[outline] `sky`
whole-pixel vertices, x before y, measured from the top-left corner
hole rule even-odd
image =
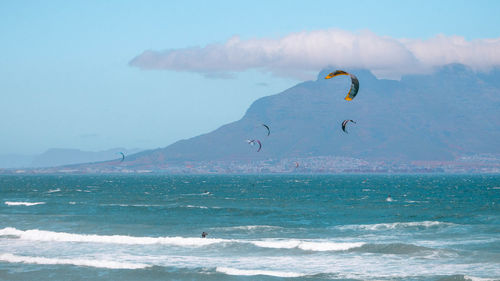
[[[500,1],[297,1],[71,1],[22,1],[0,1],[0,154],[39,154],[51,148],[72,148],[90,151],[99,151],[117,147],[149,149],[167,146],[176,141],[212,131],[224,124],[240,119],[252,102],[261,97],[278,93],[303,81],[314,79],[319,71],[326,67],[361,67],[371,69],[378,77],[396,79],[402,75],[432,71],[432,67],[455,62],[467,64],[478,71],[485,71],[500,64]]]

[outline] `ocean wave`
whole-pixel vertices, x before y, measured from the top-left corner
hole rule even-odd
[[[99,204],[99,206],[111,206],[128,207],[164,207],[164,205],[154,204]]]
[[[476,277],[472,276],[464,275],[464,279],[468,281],[468,280],[475,281],[493,281],[498,280],[500,279],[486,278]]]
[[[459,275],[451,275],[440,278],[436,281],[497,281],[500,279],[487,278],[475,277],[473,276],[463,275],[457,274]]]
[[[417,201],[411,200],[407,200],[403,202],[408,203],[429,203],[429,201]]]
[[[202,206],[188,205],[184,205],[186,206],[181,206],[179,207],[188,208],[196,208],[203,209],[207,209],[210,208],[206,206]]]
[[[207,191],[206,192],[200,193],[192,193],[184,194],[180,194],[180,196],[201,196],[212,195],[212,193]]]
[[[250,242],[256,246],[266,248],[287,249],[291,249],[296,248],[307,251],[344,251],[355,248],[359,248],[365,244],[364,242],[334,242],[324,241],[318,242],[314,241],[300,240],[289,239],[285,240],[272,240],[256,241]]]
[[[337,228],[343,229],[360,230],[358,229],[365,230],[372,230],[370,231],[379,230],[391,230],[401,228],[427,228],[439,226],[452,226],[456,224],[451,223],[435,221],[422,221],[420,222],[406,222],[384,223],[376,224],[356,225],[352,225],[338,226]]]
[[[103,268],[118,269],[140,269],[150,267],[150,265],[139,263],[133,263],[104,260],[89,259],[73,258],[61,259],[63,258],[48,258],[42,257],[22,256],[6,253],[4,254],[0,254],[0,261],[14,263],[40,264],[47,265],[69,265],[82,266]]]
[[[51,189],[46,192],[48,193],[52,193],[59,192],[62,190],[58,188],[55,189]]]
[[[6,201],[5,204],[11,206],[31,206],[45,204],[45,202],[16,202]]]
[[[384,254],[406,254],[427,253],[435,251],[431,248],[410,244],[398,243],[391,243],[387,244],[365,244],[358,248],[353,249],[353,251],[369,253]]]
[[[122,235],[100,235],[90,234],[92,235],[47,231],[37,229],[24,231],[9,227],[0,230],[0,236],[13,236],[23,240],[38,241],[78,242],[101,243],[115,244],[146,245],[159,244],[166,245],[190,247],[196,247],[205,246],[217,243],[227,242],[231,242],[231,240],[224,239],[204,238],[167,237],[138,237]]]
[[[0,236],[6,236],[24,240],[35,241],[74,242],[138,245],[152,245],[156,244],[183,247],[202,247],[220,243],[247,244],[262,248],[285,249],[298,249],[306,251],[344,251],[363,246],[365,242],[335,242],[324,240],[279,239],[248,240],[210,238],[186,237],[140,237],[121,235],[107,235],[85,234],[79,234],[49,231],[35,229],[31,230],[20,230],[10,227],[0,229]]]
[[[302,277],[307,275],[305,274],[293,272],[276,271],[260,270],[249,270],[237,269],[225,267],[217,267],[216,270],[218,272],[230,275],[248,276],[263,275],[271,276],[276,277]]]
[[[99,204],[99,206],[123,207],[161,207],[170,209],[181,208],[202,209],[221,209],[221,207],[213,206],[215,207],[210,207],[199,205],[188,205],[174,206],[170,205],[170,206],[166,205],[156,204],[137,204],[111,203],[109,204]]]
[[[262,225],[243,225],[245,226],[241,226],[223,227],[218,227],[214,229],[216,229],[225,231],[240,230],[272,230],[281,229],[283,228],[278,226]]]

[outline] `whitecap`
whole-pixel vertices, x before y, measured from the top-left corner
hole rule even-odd
[[[360,247],[364,245],[364,242],[344,242],[314,241],[290,239],[286,240],[272,240],[256,241],[250,242],[259,247],[268,248],[291,249],[296,248],[307,251],[345,251],[351,249]]]
[[[74,234],[76,233],[57,232],[34,229],[30,230],[20,230],[10,227],[0,229],[0,236],[8,236],[23,240],[34,241],[76,242],[89,243],[123,244],[132,245],[151,245],[156,244],[183,247],[201,247],[221,243],[232,243],[251,244],[255,246],[263,248],[290,249],[296,248],[306,251],[343,251],[363,246],[365,242],[335,242],[324,240],[279,239],[249,240],[191,237],[143,237],[120,235]]]
[[[453,226],[453,223],[449,223],[437,221],[421,221],[419,222],[405,222],[383,223],[376,224],[358,225],[351,225],[339,226],[336,228],[345,229],[353,229],[372,230],[370,231],[379,230],[390,230],[398,228],[417,227],[423,227],[427,228],[437,226]]]
[[[276,277],[301,277],[307,275],[305,274],[293,272],[276,271],[262,270],[251,270],[237,269],[225,267],[217,267],[216,270],[218,272],[230,275],[248,276],[263,275],[271,276]]]
[[[474,281],[493,281],[498,279],[487,278],[484,278],[471,276],[464,275],[464,279]]]
[[[45,204],[45,202],[16,202],[6,201],[5,204],[11,206],[31,206]]]
[[[264,225],[243,225],[245,226],[241,226],[223,227],[218,228],[216,229],[226,230],[224,231],[239,230],[272,230],[281,229],[283,228],[278,226]]]
[[[22,256],[5,253],[0,255],[0,261],[15,263],[39,264],[48,265],[70,265],[83,266],[103,268],[118,269],[139,269],[149,267],[150,265],[139,263],[135,263],[121,262],[106,260],[89,259],[73,258],[68,258],[64,259],[60,258],[50,258],[42,257]]]
[[[10,227],[0,229],[0,236],[13,236],[23,240],[36,241],[47,241],[70,242],[104,243],[113,244],[145,245],[158,244],[176,246],[193,247],[197,247],[209,245],[217,243],[228,242],[232,242],[232,240],[225,239],[205,238],[175,237],[140,237],[121,235],[113,235],[79,234],[60,232],[47,231],[35,229],[25,231]]]
[[[181,207],[188,208],[197,208],[204,209],[208,209],[208,207],[204,206],[187,205],[186,205],[185,206],[181,206]]]
[[[52,189],[47,192],[48,193],[52,193],[59,192],[62,190],[58,188],[56,189]]]
[[[182,194],[179,196],[198,196],[211,195],[213,194],[207,191],[206,191],[202,193],[194,193]]]
[[[99,204],[99,206],[112,206],[129,207],[161,207],[164,205],[154,204]]]

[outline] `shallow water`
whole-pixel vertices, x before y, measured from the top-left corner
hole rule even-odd
[[[307,280],[500,280],[500,175],[410,175],[284,176],[0,176],[0,280]],[[208,232],[207,239],[200,236],[202,231]]]

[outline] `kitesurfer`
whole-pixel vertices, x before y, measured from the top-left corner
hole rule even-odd
[[[201,237],[203,238],[207,238],[205,237],[209,234],[208,233],[204,232],[202,232]]]

